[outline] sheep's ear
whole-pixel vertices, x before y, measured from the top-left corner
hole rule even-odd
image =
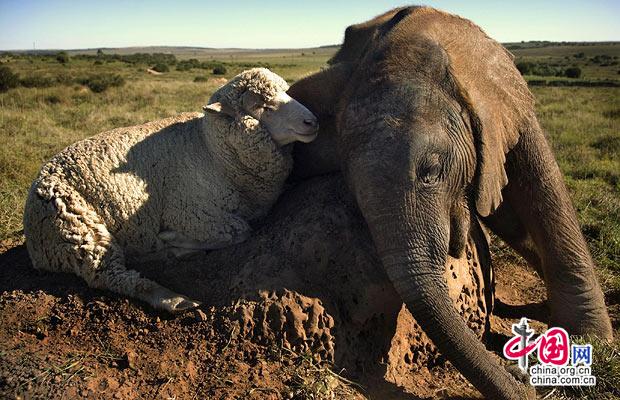
[[[255,93],[248,90],[242,95],[241,101],[243,108],[247,111],[253,110],[261,106],[264,102],[263,97]]]
[[[218,114],[222,113],[231,116],[235,117],[235,113],[234,110],[230,107],[220,102],[215,102],[204,106],[203,109],[204,111],[209,113]]]

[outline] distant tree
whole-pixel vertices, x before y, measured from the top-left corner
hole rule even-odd
[[[218,75],[223,75],[227,73],[227,71],[224,65],[218,65],[213,68],[213,74]]]
[[[59,63],[64,64],[68,63],[70,58],[68,54],[64,51],[62,51],[56,54],[56,59]]]
[[[13,73],[13,72],[8,66],[0,65],[0,92],[4,92],[19,85],[19,78],[18,74]]]
[[[97,52],[97,57],[103,57],[104,55],[103,51],[102,49],[98,49]]]
[[[564,75],[569,78],[580,78],[582,73],[581,69],[578,67],[569,67],[564,71]]]

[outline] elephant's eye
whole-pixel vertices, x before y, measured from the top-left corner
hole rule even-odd
[[[439,162],[438,157],[433,157],[425,163],[424,162],[418,172],[418,175],[421,182],[428,185],[433,184],[437,182],[441,173],[441,166]]]

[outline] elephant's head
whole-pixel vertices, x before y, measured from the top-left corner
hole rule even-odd
[[[307,77],[297,82],[290,87],[288,94],[306,106],[317,118],[319,122],[319,130],[316,141],[303,146],[296,146],[294,150],[295,163],[292,175],[297,178],[305,178],[335,171],[340,168],[340,160],[337,149],[336,136],[336,122],[337,106],[349,77],[355,67],[354,63],[341,62],[330,68]]]
[[[469,22],[429,8],[396,9],[386,21],[386,14],[363,25],[363,29],[349,29],[343,47],[334,59],[332,70],[322,71],[324,81],[341,93],[337,108],[335,141],[339,150],[338,159],[347,181],[368,224],[377,250],[393,284],[421,326],[452,363],[488,398],[514,399],[527,397],[526,388],[512,377],[476,338],[451,304],[443,274],[447,255],[460,256],[467,238],[471,219],[491,213],[501,201],[501,191],[507,180],[504,170],[505,153],[517,142],[521,123],[526,117],[519,112],[531,106],[531,96],[507,52]],[[340,80],[336,79],[343,61],[356,65]],[[293,90],[302,91],[303,81]]]

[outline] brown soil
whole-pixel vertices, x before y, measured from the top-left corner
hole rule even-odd
[[[138,302],[89,288],[76,276],[33,270],[24,245],[19,240],[0,244],[0,398],[155,398],[168,399],[299,398],[362,398],[399,399],[434,398],[478,398],[478,392],[439,355],[399,299],[379,264],[363,220],[342,192],[342,182],[339,177],[321,178],[288,191],[270,216],[264,220],[247,243],[180,261],[154,262],[143,259],[131,263],[137,270],[177,291],[204,302],[200,309],[180,315],[161,314]],[[474,331],[494,350],[501,348],[513,322],[522,316],[545,320],[544,286],[533,272],[516,263],[499,263],[494,269],[496,276],[496,312],[491,316],[493,288],[486,244],[480,233],[474,233],[462,260],[449,259],[445,274],[454,304]]]

